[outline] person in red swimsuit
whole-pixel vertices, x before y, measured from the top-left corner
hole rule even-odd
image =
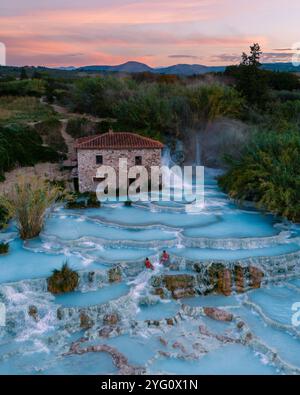
[[[168,253],[164,250],[162,256],[161,255],[161,260],[160,260],[162,264],[163,264],[169,261],[170,257]]]
[[[145,267],[148,269],[154,270],[154,267],[150,261],[149,258],[146,258],[145,263]]]

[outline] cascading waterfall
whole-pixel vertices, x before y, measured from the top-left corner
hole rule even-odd
[[[180,192],[180,196],[181,196],[184,181],[180,175],[179,173],[181,172],[180,167],[172,160],[171,155],[170,148],[166,147],[164,150],[162,157],[162,165],[164,168],[165,173],[164,174],[163,181],[163,185],[166,189],[171,188],[175,196],[176,192]]]
[[[32,283],[29,281],[25,281],[18,284],[6,285],[2,285],[0,288],[0,294],[6,305],[7,309],[7,324],[6,328],[8,332],[16,333],[16,337],[18,341],[37,340],[39,336],[42,336],[46,333],[54,328],[56,324],[56,309],[53,303],[54,298],[49,294],[45,292],[44,282],[40,281],[35,281]],[[31,316],[30,312],[30,307],[33,312]]]
[[[134,280],[127,284],[132,286],[129,296],[130,300],[133,301],[136,307],[136,314],[140,310],[139,306],[141,302],[148,302],[153,300],[153,296],[149,294],[149,282],[154,275],[159,275],[163,268],[163,266],[156,260],[153,264],[154,270],[145,270],[140,273]]]

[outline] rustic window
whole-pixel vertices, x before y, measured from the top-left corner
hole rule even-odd
[[[142,165],[142,156],[136,156],[135,159],[135,165],[138,166]]]
[[[96,164],[98,165],[102,165],[103,163],[103,156],[101,155],[96,155]]]

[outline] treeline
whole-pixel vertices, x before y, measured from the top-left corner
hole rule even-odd
[[[38,79],[31,80],[27,79],[25,80],[12,80],[4,81],[0,82],[0,96],[28,96],[41,97],[45,92],[45,88],[46,84],[44,80]]]
[[[206,84],[200,82],[187,84],[182,82],[174,81],[174,83],[156,82],[138,82],[131,78],[98,77],[96,78],[85,78],[74,82],[62,100],[73,112],[86,113],[109,120],[114,130],[132,130],[162,139],[167,136],[180,137],[186,128],[203,128],[206,123],[220,116],[239,117],[242,110],[243,100],[240,94],[233,88],[217,82]]]
[[[241,65],[227,69],[226,74],[234,77],[235,86],[245,98],[248,108],[248,118],[255,126],[255,132],[252,136],[251,141],[243,150],[238,158],[227,157],[228,171],[219,181],[220,185],[230,196],[238,201],[250,200],[256,203],[258,207],[274,214],[300,223],[300,84],[298,76],[285,73],[271,73],[261,70],[259,60],[261,53],[259,45],[255,43],[251,48],[250,55],[243,54]]]

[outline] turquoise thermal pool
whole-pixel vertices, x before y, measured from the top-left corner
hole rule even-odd
[[[213,176],[208,176],[205,185],[205,207],[199,212],[189,212],[190,203],[170,202],[140,203],[127,208],[121,203],[105,204],[98,209],[68,210],[59,205],[54,208],[47,219],[42,234],[38,238],[25,242],[19,239],[13,223],[0,233],[0,240],[10,242],[9,254],[0,255],[0,301],[6,307],[6,325],[0,328],[0,374],[118,374],[126,367],[133,373],[154,374],[300,374],[300,325],[295,314],[300,303],[300,228],[260,212],[235,206],[219,189]],[[253,285],[243,293],[233,286],[229,296],[207,291],[210,279],[201,269],[207,265],[222,264],[234,273],[235,269],[252,271],[248,268],[256,264],[263,274],[260,289]],[[79,274],[80,280],[76,291],[54,296],[47,291],[47,279],[55,269],[60,269],[65,260]],[[174,287],[183,279],[189,283],[187,293],[180,295]],[[159,264],[159,257],[163,250],[169,250],[170,262],[165,265]],[[231,319],[218,321],[212,315],[216,308]],[[146,270],[144,264],[146,256],[153,262],[154,270]],[[116,365],[116,357],[125,356],[126,366]]]

